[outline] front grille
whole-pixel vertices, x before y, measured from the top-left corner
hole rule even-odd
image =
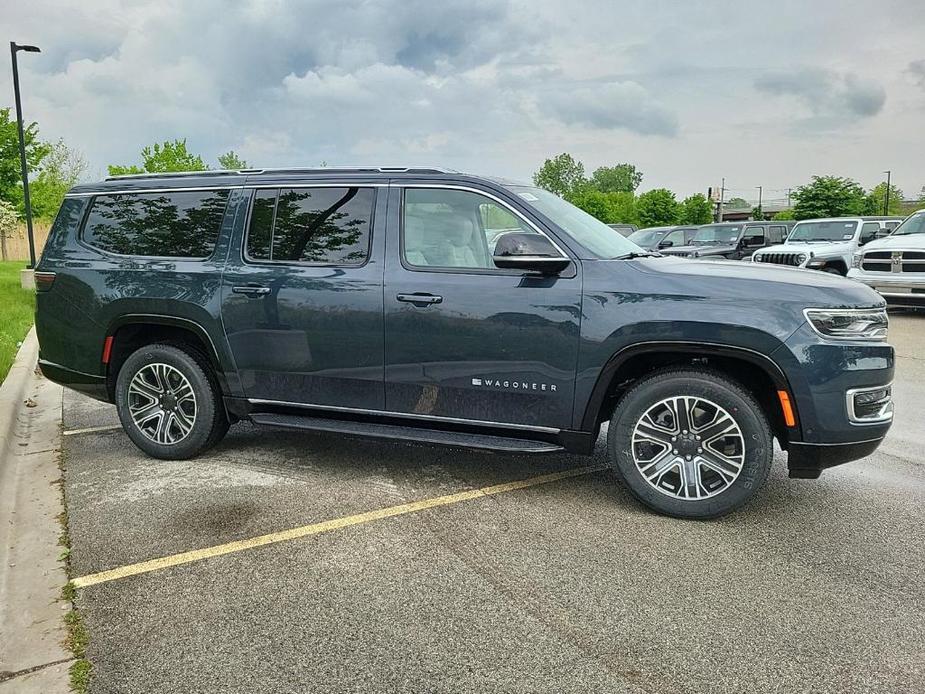
[[[798,258],[800,254],[796,253],[774,252],[776,253],[762,253],[756,260],[757,262],[777,264],[794,266],[798,266],[799,264]]]
[[[886,251],[878,250],[864,253],[861,264],[861,268],[866,271],[877,272],[885,272],[897,274],[904,273],[925,273],[925,251],[907,250],[908,251],[894,250]]]

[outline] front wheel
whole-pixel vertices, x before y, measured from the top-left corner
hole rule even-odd
[[[714,518],[728,513],[746,502],[764,484],[769,472],[773,455],[772,437],[766,418],[753,396],[736,383],[716,372],[696,369],[676,369],[659,372],[636,384],[619,402],[610,423],[608,438],[610,461],[617,474],[637,499],[660,513],[683,518]]]
[[[142,451],[155,458],[179,460],[195,456],[218,442],[228,430],[228,423],[221,400],[221,395],[206,358],[192,348],[187,350],[169,344],[152,344],[136,350],[124,362],[117,376],[115,394],[117,411],[124,429],[129,437]]]

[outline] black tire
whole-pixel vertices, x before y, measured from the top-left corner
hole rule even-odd
[[[845,273],[838,268],[833,266],[825,267],[822,269],[822,271],[831,274],[835,274],[841,276],[845,276]]]
[[[619,478],[637,499],[659,513],[681,518],[706,519],[725,515],[745,503],[766,481],[773,458],[773,445],[771,431],[764,413],[754,397],[737,383],[714,371],[703,369],[670,369],[657,372],[636,384],[620,400],[611,419],[608,434],[608,447],[610,462]],[[730,482],[715,470],[697,465],[697,461],[713,452],[697,453],[707,443],[691,440],[695,431],[708,432],[707,425],[695,427],[678,442],[650,443],[633,438],[637,424],[650,409],[660,414],[659,405],[668,399],[683,396],[703,399],[702,403],[717,405],[735,423],[741,436],[724,437],[709,445],[731,446],[741,464],[736,477]],[[677,494],[688,490],[683,481],[684,457],[663,448],[677,446],[678,452],[692,454],[698,482],[703,474],[703,498],[677,498]],[[647,450],[664,451],[649,457],[642,455],[641,465],[645,470],[670,469],[654,482],[647,481],[633,455]],[[712,412],[719,422],[720,412],[707,406],[693,409],[692,417],[703,423]],[[645,467],[660,456],[664,462],[654,467]],[[699,483],[694,485],[697,497],[701,491]],[[687,418],[679,413],[678,422]],[[720,491],[709,491],[710,484]],[[671,463],[673,459],[677,468],[670,468]],[[672,421],[670,415],[662,423]]]
[[[115,391],[116,408],[124,430],[135,445],[150,456],[161,459],[180,460],[196,456],[219,442],[228,430],[229,424],[221,398],[221,393],[207,358],[193,347],[157,343],[143,347],[131,354],[122,365],[117,376]],[[129,403],[139,401],[139,396],[128,393],[133,379],[138,373],[153,365],[165,365],[175,371],[169,371],[177,383],[177,372],[185,378],[194,396],[192,424],[184,435],[178,423],[170,425],[176,442],[154,440],[151,436],[161,432],[160,419],[155,415],[144,431],[133,418]],[[178,406],[175,402],[166,402],[167,412],[176,411]],[[190,422],[187,409],[184,414],[185,422]],[[149,368],[143,375],[152,373]],[[150,431],[153,426],[157,432]]]

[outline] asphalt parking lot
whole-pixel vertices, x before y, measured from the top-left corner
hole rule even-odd
[[[828,471],[817,481],[787,480],[783,454],[762,494],[746,508],[717,522],[687,522],[659,517],[645,510],[615,483],[610,471],[598,471],[233,552],[83,587],[77,600],[89,630],[94,692],[510,691],[515,692],[893,692],[925,690],[925,329],[925,315],[894,314],[890,337],[898,351],[895,427],[881,450],[868,459]],[[218,448],[194,462],[167,462],[144,457],[118,429],[65,435],[63,439],[73,574],[81,576],[378,509],[604,462],[603,437],[593,459],[568,455],[521,457],[283,432],[238,424]],[[114,408],[67,392],[62,422],[65,432],[117,424]]]

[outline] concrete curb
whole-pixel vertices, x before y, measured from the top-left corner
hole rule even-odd
[[[33,328],[24,341],[9,373],[0,388],[0,691],[33,692],[68,692],[66,668],[59,667],[74,657],[63,645],[66,634],[63,616],[70,604],[60,600],[61,589],[68,580],[64,566],[58,559],[62,548],[56,543],[61,530],[56,517],[63,511],[59,487],[54,483],[61,476],[58,467],[62,389],[36,373],[38,343]]]

